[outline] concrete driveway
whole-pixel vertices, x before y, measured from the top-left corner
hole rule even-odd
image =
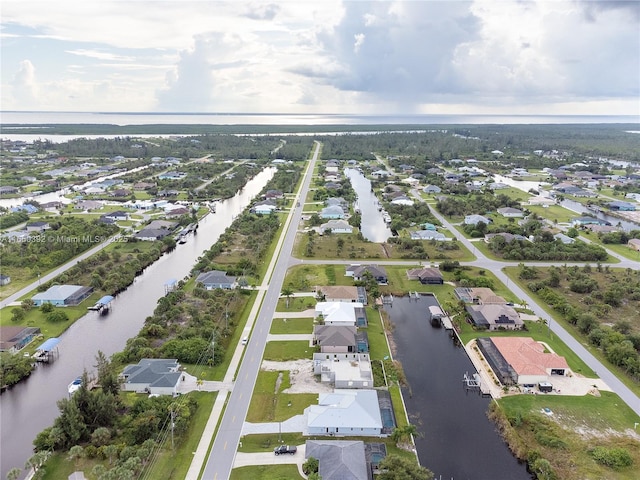
[[[233,468],[255,465],[267,465],[290,464],[297,464],[299,473],[303,478],[307,478],[302,471],[302,466],[305,461],[305,444],[297,446],[297,452],[292,455],[288,454],[278,455],[277,456],[272,452],[254,452],[250,453],[246,452],[237,452],[234,461]]]

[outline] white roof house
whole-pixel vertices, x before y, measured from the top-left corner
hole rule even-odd
[[[337,325],[352,326],[356,325],[357,317],[355,309],[358,308],[362,309],[364,304],[357,302],[348,303],[344,302],[317,302],[315,309],[316,316],[322,315],[324,320],[325,325]]]
[[[377,436],[381,434],[383,428],[377,392],[373,390],[365,390],[335,389],[333,393],[323,393],[319,395],[318,405],[312,405],[306,408],[308,435],[370,436]]]
[[[476,225],[481,222],[482,222],[488,225],[491,221],[491,220],[481,215],[477,215],[473,214],[475,215],[467,215],[464,220],[464,224],[467,225],[471,224],[472,225]]]
[[[322,233],[329,229],[333,233],[353,233],[353,228],[347,221],[342,219],[336,220],[330,220],[320,226],[320,232]]]
[[[337,219],[341,219],[345,217],[345,213],[343,209],[337,205],[332,205],[322,209],[320,212],[320,217],[322,218]]]
[[[414,201],[409,198],[409,197],[403,195],[403,196],[398,197],[391,201],[390,203],[394,205],[410,206],[414,205]]]
[[[333,384],[335,388],[359,389],[362,388],[369,389],[373,387],[373,377],[369,355],[365,353],[314,353],[313,358],[314,374],[321,376],[321,382]]]

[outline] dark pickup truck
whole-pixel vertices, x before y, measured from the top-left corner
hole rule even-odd
[[[274,453],[275,455],[286,454],[294,454],[298,451],[296,446],[282,445],[280,446],[279,446],[274,449]]]

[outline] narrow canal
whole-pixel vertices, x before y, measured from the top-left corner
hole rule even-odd
[[[378,201],[374,193],[371,189],[371,183],[362,173],[355,169],[347,168],[344,175],[350,180],[351,184],[357,195],[357,205],[361,213],[361,231],[364,238],[372,242],[381,243],[387,241],[393,234],[384,221],[382,216],[378,208]]]
[[[393,337],[396,349],[394,357],[402,363],[409,387],[402,390],[410,422],[415,425],[421,435],[416,438],[416,447],[421,464],[435,473],[435,479],[474,480],[502,479],[523,480],[532,478],[524,465],[516,460],[486,414],[491,399],[482,397],[477,393],[465,390],[462,380],[465,373],[475,373],[474,367],[463,348],[456,346],[446,330],[432,326],[426,315],[429,305],[437,305],[435,297],[422,295],[419,299],[404,297],[395,298],[392,304],[384,307],[393,325]]]
[[[32,454],[32,441],[40,431],[51,425],[58,415],[57,400],[68,396],[68,384],[85,370],[94,372],[95,356],[99,349],[108,356],[123,349],[127,340],[137,334],[143,325],[145,319],[152,314],[158,300],[164,293],[164,284],[171,279],[181,279],[187,276],[198,258],[215,243],[224,230],[230,226],[235,216],[241,213],[274,175],[275,168],[267,168],[247,183],[245,187],[232,198],[218,203],[215,214],[210,214],[201,221],[197,235],[190,235],[186,244],[178,245],[174,251],[162,257],[139,276],[129,288],[117,296],[108,315],[101,316],[96,312],[90,312],[77,321],[62,335],[57,360],[51,364],[38,367],[28,379],[0,395],[0,478],[5,478],[8,471],[14,467],[23,468],[26,461]]]

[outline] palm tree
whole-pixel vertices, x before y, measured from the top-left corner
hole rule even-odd
[[[418,431],[416,425],[408,424],[403,426],[395,428],[392,433],[391,437],[396,443],[396,445],[400,443],[408,443],[412,436],[416,437],[420,435]]]
[[[289,307],[290,297],[293,296],[294,292],[293,291],[290,287],[285,287],[282,291],[281,295],[286,297],[286,308],[288,309]]]

